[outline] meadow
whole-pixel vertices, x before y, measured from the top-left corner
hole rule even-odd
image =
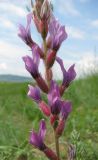
[[[43,114],[39,111],[38,107],[32,100],[27,97],[28,83],[12,83],[0,82],[0,160],[46,160],[43,154],[39,152],[28,143],[31,129],[34,128],[37,130],[38,126],[38,121],[43,118]],[[68,122],[67,120],[66,127],[62,139],[60,139],[61,149],[62,160],[66,159],[67,144],[73,144],[76,149],[76,160],[98,160],[98,75],[94,74],[83,79],[79,79],[74,82],[69,88],[62,98],[67,99],[71,99],[73,106],[73,110],[69,117]],[[48,142],[50,147],[54,149],[54,145],[52,142],[52,130],[48,124],[47,128],[48,132],[46,138],[46,143]],[[45,95],[43,95],[43,99],[47,100],[46,99]]]

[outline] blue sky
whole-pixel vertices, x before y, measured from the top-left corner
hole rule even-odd
[[[54,13],[56,17],[60,22],[61,24],[65,25],[65,28],[68,34],[68,38],[67,39],[62,45],[60,50],[59,51],[58,55],[62,58],[63,58],[65,67],[68,68],[71,64],[75,63],[76,65],[76,69],[78,77],[82,72],[88,72],[93,69],[97,69],[98,53],[98,19],[98,0],[51,0],[54,5]],[[18,24],[20,23],[25,25],[26,23],[26,16],[28,12],[27,13],[26,7],[27,3],[29,6],[29,0],[0,0],[0,74],[14,74],[30,76],[29,75],[24,68],[24,64],[21,58],[23,56],[27,54],[31,55],[29,48],[21,41],[17,35],[18,31]],[[38,42],[38,43],[42,42],[32,23],[32,38]],[[56,77],[57,77],[59,72],[61,74],[59,67],[56,63],[53,69]],[[43,69],[44,71],[42,64],[41,65],[41,71],[43,75]]]

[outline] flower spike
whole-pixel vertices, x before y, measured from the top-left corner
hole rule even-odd
[[[68,88],[71,83],[75,78],[76,77],[76,73],[74,67],[75,67],[74,63],[67,71],[64,67],[63,60],[62,62],[61,58],[57,57],[57,53],[63,42],[67,37],[67,32],[66,34],[65,26],[61,25],[58,20],[54,17],[53,12],[53,7],[51,3],[51,0],[35,0],[35,2],[32,1],[34,0],[29,0],[31,1],[32,13],[28,14],[27,17],[27,23],[25,28],[23,25],[19,25],[19,32],[18,36],[29,46],[31,51],[32,51],[32,56],[28,56],[28,55],[23,57],[23,62],[24,60],[26,70],[29,72],[36,83],[34,86],[30,85],[28,85],[29,88],[28,93],[28,97],[30,97],[33,101],[37,103],[38,107],[50,122],[51,125],[54,131],[55,141],[55,145],[56,153],[46,145],[45,141],[46,129],[46,125],[45,120],[41,120],[40,123],[39,127],[39,131],[37,132],[33,130],[31,133],[29,142],[32,145],[36,148],[43,152],[48,159],[53,160],[61,160],[60,154],[59,151],[59,139],[63,132],[66,124],[67,119],[72,109],[72,105],[70,101],[62,99],[62,96],[66,88]],[[59,86],[53,78],[53,75],[52,68],[56,60],[59,65],[63,74],[63,79],[61,85]],[[41,48],[39,46],[32,38],[31,35],[31,29],[30,31],[31,24],[31,20],[33,20],[35,24],[35,26],[42,39]],[[42,59],[45,69],[45,80],[43,77],[40,72],[40,63],[41,59]],[[47,99],[43,100],[44,96],[42,96],[41,92],[45,93],[47,95]]]

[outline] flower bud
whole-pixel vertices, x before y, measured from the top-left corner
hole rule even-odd
[[[47,48],[51,49],[52,42],[51,41],[51,37],[48,37],[47,42]]]
[[[44,154],[51,160],[59,160],[55,153],[49,148],[48,147],[44,150]]]
[[[46,116],[50,116],[51,113],[50,110],[49,106],[43,101],[42,100],[39,104],[39,106],[41,110]]]
[[[42,38],[45,39],[47,35],[48,31],[48,25],[50,21],[51,13],[52,12],[51,9],[50,2],[48,0],[40,1],[37,0],[35,4],[35,7],[33,13],[33,18],[36,26],[39,33],[41,33]]]
[[[41,76],[40,74],[39,77],[36,78],[36,81],[39,87],[43,92],[48,93],[48,87],[45,81]]]
[[[65,120],[60,120],[57,128],[56,129],[56,133],[59,138],[62,134],[64,130],[65,124]]]
[[[51,115],[50,120],[52,126],[55,122],[56,121],[58,120],[58,115]]]
[[[45,39],[47,35],[48,31],[48,23],[43,19],[44,20],[38,19],[39,18],[35,15],[33,15],[33,19],[37,29],[39,33],[41,33],[43,39]]]
[[[39,20],[37,16],[36,16],[34,12],[33,13],[33,19],[37,29],[40,34],[40,29]]]
[[[54,51],[52,51],[48,54],[46,64],[47,64],[47,68],[51,68],[53,66],[55,59],[56,55],[56,51],[52,50]]]
[[[42,21],[41,19],[39,23],[40,27],[39,25],[40,29],[40,32],[42,36],[43,39],[45,39],[47,35],[48,31],[48,23],[43,19]]]
[[[50,0],[44,0],[43,4],[42,5],[40,15],[41,19],[45,19],[48,23],[50,20],[51,11],[51,7],[49,1]]]

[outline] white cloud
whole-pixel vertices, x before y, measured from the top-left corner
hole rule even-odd
[[[69,36],[74,39],[85,39],[85,35],[84,31],[82,31],[79,29],[75,27],[70,26],[66,26],[66,30]]]
[[[25,69],[25,67],[21,57],[27,54],[27,55],[31,55],[31,52],[25,47],[26,48],[22,48],[6,42],[0,41],[0,74],[6,74],[10,73],[11,74],[15,74],[29,76],[29,74]],[[78,56],[78,60],[75,60],[75,58],[70,59],[66,58],[68,59],[63,58],[64,65],[67,70],[70,66],[71,65],[75,63],[76,64],[75,68],[77,73],[77,78],[85,73],[88,74],[94,71],[98,71],[98,56],[95,57],[93,52],[87,51],[77,55],[75,54],[76,58]],[[62,79],[62,73],[60,67],[56,62],[53,68],[54,78],[57,79]],[[42,63],[41,62],[40,68],[40,72],[44,75],[44,67]],[[74,56],[74,53],[73,54]]]
[[[73,2],[73,0],[58,0],[57,5],[57,7],[59,7],[58,11],[64,14],[66,13],[72,16],[79,16],[80,14],[78,10],[76,9],[75,4],[74,2],[76,1]]]
[[[17,58],[21,56],[22,54],[23,56],[23,51],[25,54],[26,50],[17,46],[13,44],[9,43],[6,42],[1,40],[0,43],[0,57],[5,57],[10,59],[11,58]]]
[[[91,24],[92,26],[96,28],[98,28],[98,19],[94,20],[91,22]]]
[[[12,29],[16,27],[15,26],[10,20],[0,17],[0,21],[2,26],[8,28]]]
[[[19,74],[22,75],[29,75],[28,72],[26,72],[23,61],[22,62],[22,57],[27,54],[30,54],[29,50],[26,47],[22,48],[13,44],[8,43],[4,41],[0,41],[0,64],[3,64],[1,65],[4,69],[5,68],[7,69],[2,71],[0,68],[0,74],[3,73]]]
[[[26,16],[26,13],[24,9],[23,8],[10,3],[5,4],[7,3],[0,3],[0,10],[7,13],[7,14],[12,13],[10,14],[17,15],[22,17]]]
[[[84,54],[78,62],[77,64],[77,68],[78,74],[79,72],[81,76],[82,74],[82,76],[86,74],[90,74],[96,72],[97,71],[98,73],[98,56],[95,56],[94,53],[90,52],[88,52],[84,53]]]

